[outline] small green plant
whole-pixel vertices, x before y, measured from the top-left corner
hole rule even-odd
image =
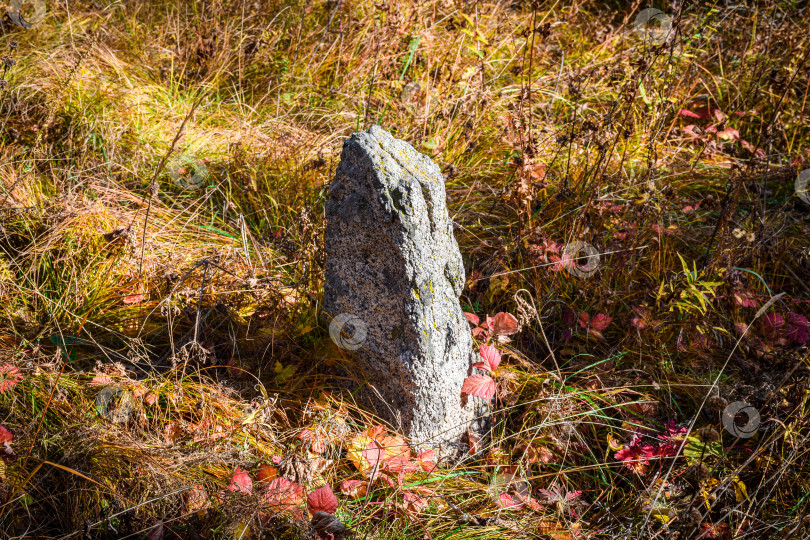
[[[656,297],[660,307],[667,305],[670,312],[676,310],[683,315],[691,315],[697,313],[705,315],[709,307],[710,298],[716,297],[716,288],[724,283],[720,281],[709,281],[706,272],[702,270],[698,270],[694,261],[691,270],[681,255],[677,254],[682,266],[683,272],[677,274],[672,281],[662,281]]]

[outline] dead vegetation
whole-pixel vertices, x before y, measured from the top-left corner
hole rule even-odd
[[[0,529],[6,538],[302,538],[333,535],[369,538],[807,538],[808,516],[808,301],[810,201],[797,180],[809,166],[807,8],[788,2],[666,3],[659,26],[637,25],[645,4],[610,2],[372,2],[364,0],[152,2],[83,0],[46,6],[47,14],[29,29],[3,19],[0,120],[0,425],[5,451],[0,469]],[[331,343],[319,315],[322,287],[323,202],[346,136],[377,122],[437,161],[447,177],[448,203],[466,265],[465,309],[479,318],[471,327],[478,341],[496,345],[504,359],[493,371],[495,424],[491,440],[469,440],[470,453],[457,464],[435,463],[431,455],[418,453],[352,401],[352,358]],[[723,411],[737,402],[751,406],[760,418],[753,436],[723,422]],[[485,319],[500,312],[515,313],[521,331],[512,333]],[[586,260],[589,245],[601,256],[595,268]]]

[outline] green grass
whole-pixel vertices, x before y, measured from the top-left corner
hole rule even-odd
[[[0,471],[0,529],[5,537],[146,537],[160,519],[166,536],[217,538],[301,538],[307,535],[307,510],[274,512],[258,484],[250,496],[225,492],[237,464],[255,476],[275,456],[299,455],[318,469],[306,491],[328,482],[339,496],[338,516],[360,538],[633,538],[696,537],[713,526],[715,538],[802,538],[808,536],[807,346],[768,335],[765,315],[808,315],[808,207],[794,193],[795,174],[810,166],[806,16],[792,2],[657,5],[675,20],[678,33],[663,47],[650,46],[633,30],[637,12],[614,2],[273,2],[83,2],[49,5],[46,18],[28,31],[3,21],[3,56],[0,120],[0,355],[23,379],[0,394],[0,423],[14,435]],[[507,310],[520,318],[523,328],[503,350],[493,435],[477,454],[451,466],[409,476],[401,488],[376,480],[367,498],[354,499],[337,491],[341,481],[364,478],[345,452],[353,437],[378,421],[353,400],[352,358],[332,345],[321,320],[324,203],[344,139],[377,122],[434,159],[447,177],[448,204],[468,275],[461,305],[481,316]],[[615,456],[640,429],[644,444],[661,444],[669,420],[694,431],[677,458],[652,459],[643,473],[633,471]],[[496,505],[491,486],[505,467],[516,467],[536,501],[544,490],[582,491],[570,504],[548,500],[536,509],[507,510]],[[720,396],[756,406],[767,430],[737,442],[703,403],[716,380]],[[556,267],[562,246],[579,239],[601,253],[598,272],[582,279]],[[320,456],[299,438],[302,429],[324,429],[345,424]],[[119,424],[98,411],[108,386],[121,387],[130,401],[109,401],[127,420]],[[207,169],[198,186],[178,181],[182,157],[196,157]],[[613,317],[599,335],[577,321],[581,312]],[[724,114],[698,120],[678,113],[708,103]],[[419,485],[427,505],[414,511],[402,502]],[[696,435],[701,428],[715,428],[722,440],[705,446]],[[713,121],[719,134],[688,135],[687,125],[709,128]],[[756,311],[778,293],[786,293],[762,314]],[[756,306],[742,306],[734,294],[748,294]],[[734,325],[752,324],[742,340]],[[693,480],[701,462],[710,472]]]

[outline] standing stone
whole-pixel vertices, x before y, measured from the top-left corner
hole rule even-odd
[[[475,398],[462,397],[462,382],[470,374],[473,361],[472,342],[468,325],[458,300],[465,281],[463,263],[446,207],[444,179],[438,166],[411,146],[375,125],[345,141],[335,178],[330,185],[326,211],[325,253],[326,257],[324,313],[331,323],[330,333],[341,347],[354,351],[370,387],[369,398],[381,414],[418,444],[439,449],[458,443],[475,417]]]

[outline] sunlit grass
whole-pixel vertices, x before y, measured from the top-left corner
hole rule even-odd
[[[484,3],[263,2],[85,3],[49,6],[47,19],[28,31],[4,23],[3,53],[17,61],[2,72],[9,85],[0,91],[0,182],[4,208],[33,207],[2,215],[0,267],[0,353],[25,379],[0,395],[1,424],[14,436],[0,472],[0,526],[7,536],[79,537],[85,527],[105,537],[144,536],[162,519],[167,533],[208,537],[305,537],[307,518],[269,510],[258,483],[251,497],[225,492],[237,464],[253,474],[276,457],[298,454],[318,469],[309,488],[328,482],[340,498],[336,516],[362,538],[645,537],[721,526],[739,537],[775,537],[783,530],[802,538],[807,502],[807,347],[769,342],[758,318],[742,341],[734,324],[753,322],[756,309],[738,304],[733,294],[746,291],[762,306],[773,294],[786,293],[772,309],[807,315],[807,208],[793,195],[793,178],[808,162],[806,35],[799,12],[786,3],[722,8],[696,4],[670,13],[680,26],[672,44],[653,49],[632,30],[636,14],[612,3]],[[502,350],[506,360],[494,406],[492,437],[458,463],[408,476],[400,487],[376,479],[368,497],[355,500],[338,491],[342,480],[367,478],[345,458],[349,438],[377,422],[354,401],[354,360],[331,344],[321,319],[323,204],[346,136],[377,122],[434,159],[447,177],[448,204],[468,274],[462,305],[480,315],[506,311],[519,315],[523,328]],[[692,439],[677,460],[653,458],[644,473],[634,472],[615,455],[642,428],[644,444],[659,444],[667,423],[719,430],[725,450],[722,459]],[[728,438],[718,415],[700,407],[716,378],[724,398],[756,401],[769,430],[746,442]],[[542,490],[581,491],[572,504],[550,501],[535,509],[501,509],[492,486],[507,467],[515,467],[537,501]],[[560,247],[576,239],[593,244],[601,254],[599,272],[585,280],[555,268]],[[771,156],[759,161],[734,136],[691,138],[684,128],[714,123],[682,115],[708,99],[726,117],[717,123]],[[319,455],[298,436],[329,422],[310,410],[322,394],[349,428]],[[198,158],[206,167],[199,185],[177,181],[180,157]],[[613,317],[599,337],[578,317],[583,313]],[[417,512],[404,506],[404,495],[421,486],[427,504]],[[690,484],[690,464],[708,466],[711,477]],[[716,300],[702,302],[699,290],[716,281]],[[522,288],[534,305],[530,310],[514,296]],[[665,477],[672,494],[655,499]],[[688,524],[690,508],[703,512],[698,523]],[[631,323],[646,308],[643,330]],[[203,493],[200,507],[187,494]]]

